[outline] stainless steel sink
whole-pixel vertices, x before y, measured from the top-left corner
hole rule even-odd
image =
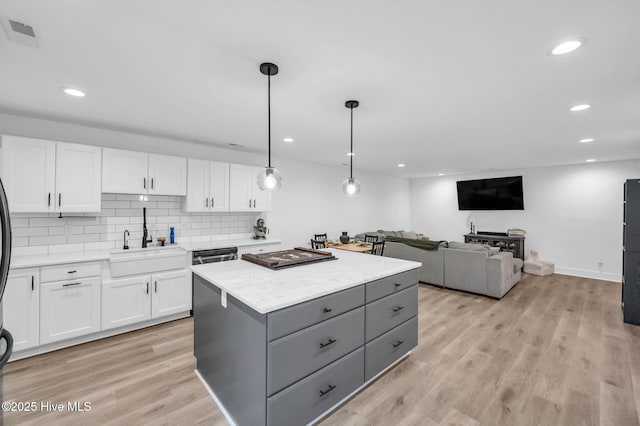
[[[116,277],[149,273],[159,271],[187,268],[188,264],[187,252],[183,249],[179,247],[151,247],[146,248],[123,250],[123,249],[111,251],[109,263],[111,276]]]

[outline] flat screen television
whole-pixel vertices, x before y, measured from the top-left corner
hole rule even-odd
[[[462,181],[457,181],[457,190],[459,210],[524,210],[523,195],[522,176],[508,177]]]

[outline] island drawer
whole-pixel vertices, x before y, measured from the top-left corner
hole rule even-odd
[[[364,349],[360,348],[330,365],[271,397],[267,399],[267,425],[302,425],[307,424],[358,388],[364,383]]]
[[[418,320],[416,316],[370,342],[365,347],[365,381],[369,380],[400,358],[410,350],[417,345],[418,335]]]
[[[323,321],[327,320],[343,313],[361,306],[364,304],[364,284],[356,287],[305,302],[286,308],[268,314],[267,322],[268,324],[267,328],[268,340],[271,341],[291,333]]]
[[[84,262],[86,263],[69,264],[41,267],[41,283],[71,280],[101,275],[101,268],[99,262]]]
[[[344,314],[269,343],[267,351],[267,395],[271,395],[329,364],[364,344],[363,330],[364,326],[364,308],[360,307]]]
[[[366,315],[365,334],[367,342],[390,330],[400,324],[417,315],[418,303],[418,284],[412,286],[399,292],[366,305]]]
[[[370,282],[366,284],[366,303],[368,303],[389,295],[403,290],[413,285],[418,283],[418,268],[405,272]]]

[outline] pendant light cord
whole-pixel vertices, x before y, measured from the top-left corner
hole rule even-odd
[[[268,79],[268,167],[271,168],[271,122],[270,117],[271,119],[270,104],[270,80],[271,76],[269,72]]]
[[[351,156],[350,154],[351,159],[350,164],[350,178],[353,178],[353,159],[354,155],[353,148],[353,109],[351,106],[350,110],[351,116],[351,124],[350,135],[351,145],[350,150]]]

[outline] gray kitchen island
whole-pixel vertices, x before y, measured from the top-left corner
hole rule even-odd
[[[418,270],[420,263],[365,254],[333,251],[336,260],[278,270],[273,270],[242,260],[193,266],[194,297],[194,354],[197,360],[196,372],[230,423],[241,425],[303,425],[317,421],[389,368],[404,358],[417,343],[418,331]]]

